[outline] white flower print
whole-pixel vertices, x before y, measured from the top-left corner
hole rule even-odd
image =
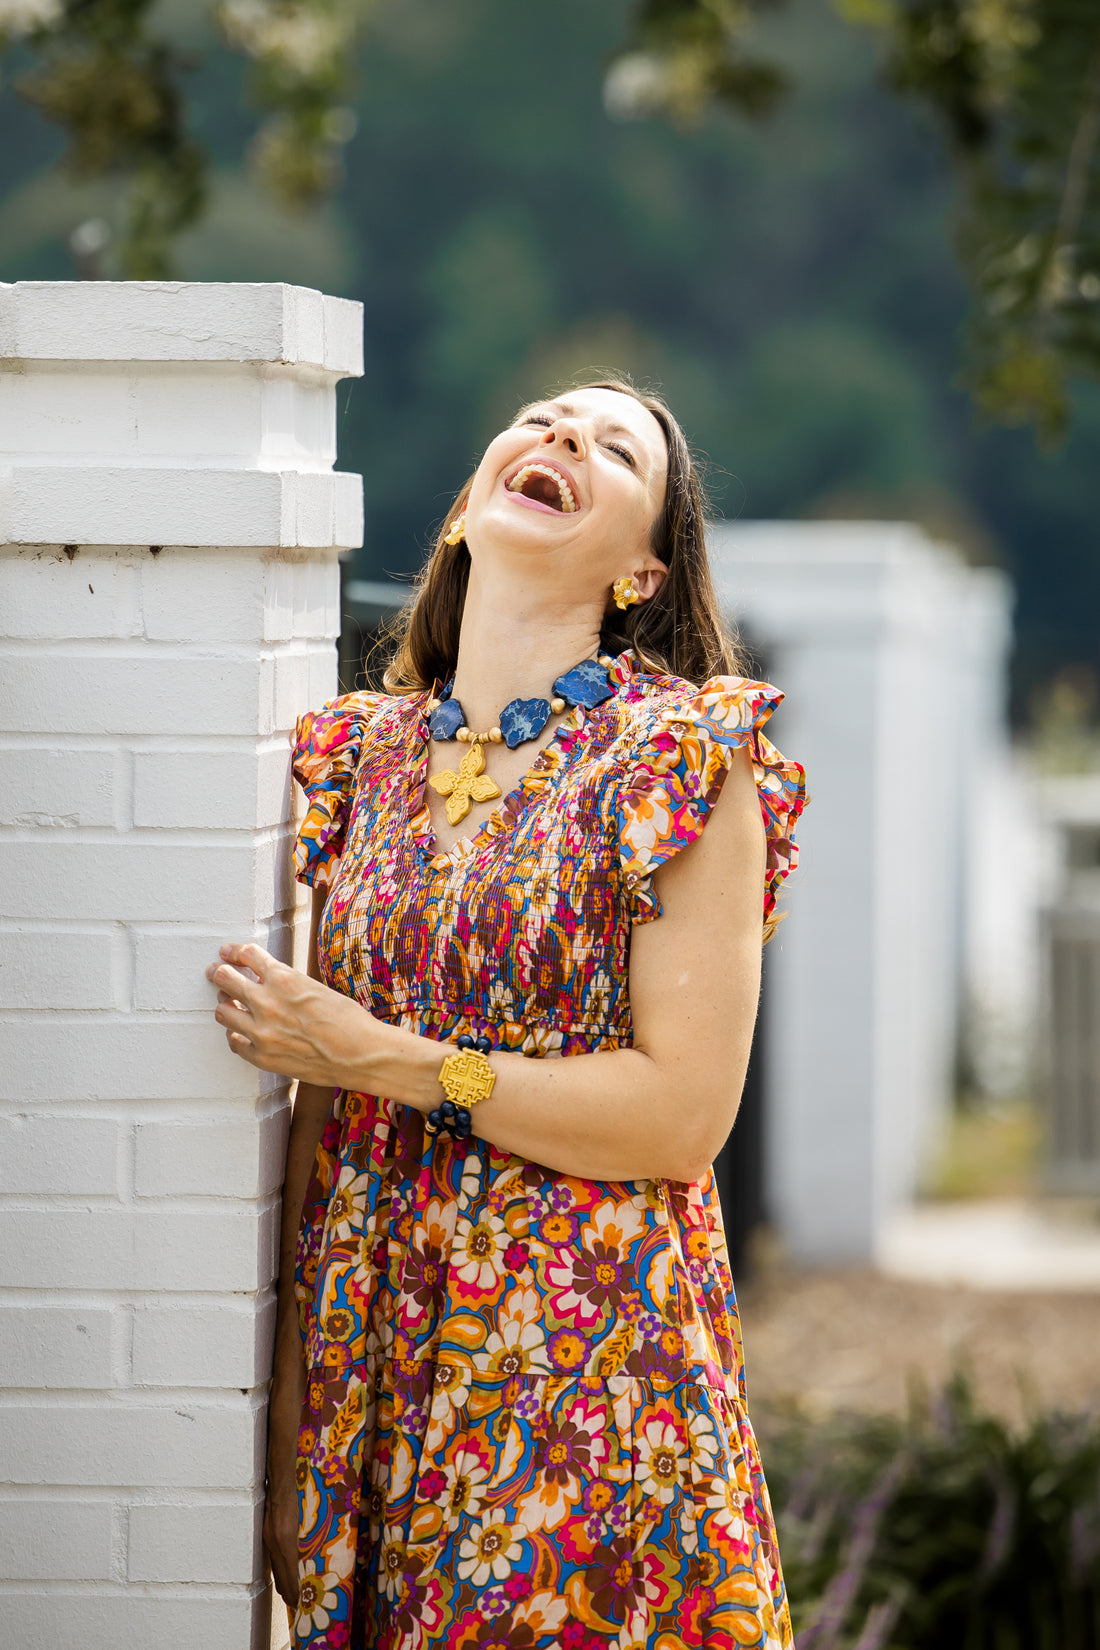
[[[303,1639],[317,1631],[322,1631],[328,1627],[331,1613],[338,1601],[337,1587],[338,1577],[334,1574],[321,1570],[317,1570],[313,1561],[308,1561],[301,1572],[298,1608],[295,1627],[296,1635]]]
[[[460,1543],[457,1569],[460,1580],[470,1580],[475,1587],[483,1587],[492,1579],[504,1581],[523,1554],[521,1543],[515,1539],[504,1508],[496,1508],[491,1511],[483,1522]]]
[[[361,1234],[365,1207],[365,1201],[371,1177],[358,1171],[355,1165],[343,1167],[328,1206],[328,1226],[331,1236],[338,1241],[346,1241]]]
[[[653,1496],[665,1505],[671,1503],[684,1475],[683,1447],[675,1426],[669,1421],[654,1419],[646,1423],[638,1448],[637,1467],[638,1481],[645,1495]]]

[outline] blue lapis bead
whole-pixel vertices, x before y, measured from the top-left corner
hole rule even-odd
[[[457,1047],[461,1050],[473,1049],[475,1045],[474,1038],[468,1034],[461,1034],[457,1040]]]
[[[492,1050],[493,1045],[488,1037],[482,1035],[477,1038],[474,1046],[477,1051],[484,1055],[489,1054]]]
[[[457,1115],[451,1125],[451,1131],[455,1138],[460,1140],[469,1138],[472,1131],[472,1122],[468,1108],[459,1108]]]
[[[462,709],[458,702],[448,698],[439,704],[429,717],[429,727],[432,738],[439,741],[449,741],[455,738],[458,728],[464,725],[464,717]]]
[[[435,1109],[428,1113],[426,1122],[427,1132],[434,1134],[438,1132],[443,1123],[440,1110]]]
[[[444,1122],[448,1124],[452,1123],[456,1115],[457,1109],[455,1103],[449,1099],[443,1101],[439,1108],[440,1114]]]
[[[506,745],[512,750],[520,744],[537,738],[549,720],[551,709],[549,700],[540,698],[525,699],[514,699],[505,706],[499,718],[499,726]]]
[[[607,669],[596,660],[587,659],[556,679],[553,684],[552,692],[574,705],[580,705],[587,709],[591,709],[613,696],[614,689],[610,685]]]

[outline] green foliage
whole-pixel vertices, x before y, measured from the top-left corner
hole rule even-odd
[[[184,100],[177,80],[186,60],[145,32],[151,0],[69,0],[63,11],[43,6],[28,9],[30,40],[39,48],[39,66],[21,76],[16,86],[28,102],[66,131],[70,143],[65,165],[76,179],[121,175],[130,180],[120,260],[128,275],[138,279],[159,279],[169,272],[168,249],[173,238],[199,216],[204,202],[205,155],[186,131]]]
[[[189,104],[183,78],[195,58],[173,48],[162,36],[154,0],[0,0],[0,53],[20,40],[37,65],[16,78],[16,91],[67,135],[66,171],[75,179],[116,178],[127,184],[125,223],[115,254],[119,273],[129,279],[157,279],[171,273],[176,239],[199,220],[206,204],[207,151],[188,131]],[[267,114],[252,139],[254,169],[278,199],[300,210],[332,194],[343,180],[340,152],[356,131],[356,118],[346,103],[357,35],[376,0],[223,0],[207,8],[230,45],[251,61],[253,99]]]
[[[1008,423],[1033,423],[1048,440],[1062,435],[1069,413],[1068,377],[1076,370],[1100,372],[1100,14],[1093,0],[907,0],[892,17],[891,72],[898,85],[926,97],[940,113],[955,145],[961,182],[960,243],[976,296],[966,376],[981,407]]]
[[[1033,424],[1047,441],[1062,436],[1070,413],[1069,380],[1077,371],[1100,377],[1100,14],[1094,0],[834,0],[842,17],[879,28],[888,44],[888,73],[895,85],[927,102],[941,118],[953,144],[960,195],[959,244],[974,297],[964,377],[979,407],[1002,423]],[[782,81],[766,61],[740,56],[753,15],[749,0],[644,0],[635,26],[645,51],[632,48],[612,66],[608,83],[611,105],[623,114],[697,115],[709,99],[732,102],[751,112],[774,99]]]
[[[1079,370],[1100,374],[1100,27],[1094,0],[833,0],[847,21],[877,26],[889,43],[889,74],[898,86],[924,100],[941,116],[954,146],[962,197],[959,240],[976,303],[966,353],[966,380],[979,406],[1001,422],[1033,424],[1050,440],[1062,434],[1070,412],[1069,378]],[[67,168],[76,177],[123,177],[128,183],[127,223],[116,255],[121,274],[146,278],[168,273],[175,238],[199,219],[205,204],[206,151],[189,131],[184,76],[189,61],[157,33],[153,0],[0,0],[0,47],[21,36],[38,65],[18,78],[18,91],[68,135]],[[344,181],[343,153],[357,126],[349,102],[357,44],[380,0],[219,0],[207,7],[230,47],[249,60],[251,98],[264,115],[249,145],[254,171],[279,200],[294,208],[313,207]],[[603,82],[605,108],[618,120],[659,115],[682,127],[698,124],[713,103],[754,118],[770,112],[792,82],[775,55],[751,47],[769,0],[633,0]]]
[[[1088,1416],[1036,1415],[1019,1434],[976,1407],[965,1378],[958,1376],[933,1406],[915,1401],[907,1418],[845,1416],[814,1425],[796,1417],[776,1426],[765,1440],[765,1455],[799,1650],[1097,1650],[1100,1634],[1100,1421]]]
[[[769,112],[787,85],[787,78],[774,63],[746,53],[742,37],[753,19],[752,0],[639,0],[627,42],[608,75],[604,93],[611,112],[625,118],[660,113],[683,125],[697,121],[711,100],[723,103],[754,117]]]
[[[253,140],[253,160],[258,174],[279,198],[293,206],[309,206],[336,190],[343,180],[340,152],[356,131],[356,118],[346,103],[357,36],[377,0],[220,0],[213,12],[229,44],[249,56],[254,67],[252,87],[256,102],[270,113]]]

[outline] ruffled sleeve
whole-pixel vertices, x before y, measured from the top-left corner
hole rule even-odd
[[[293,852],[297,880],[326,890],[331,882],[344,847],[355,776],[362,749],[364,730],[372,715],[388,697],[379,694],[353,693],[333,700],[319,711],[306,713],[297,721],[291,773],[306,793],[307,809]]]
[[[794,826],[807,800],[803,767],[784,758],[759,731],[785,695],[771,685],[743,678],[718,676],[709,680],[692,696],[661,709],[646,742],[633,759],[618,801],[620,860],[633,923],[648,922],[661,915],[661,901],[652,886],[652,874],[671,857],[697,839],[703,829],[738,748],[749,748],[767,837],[767,857],[763,903],[764,929],[769,930],[780,883],[797,864],[797,847],[793,839]]]

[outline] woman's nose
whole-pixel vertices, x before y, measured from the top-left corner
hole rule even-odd
[[[542,444],[547,445],[557,442],[564,446],[575,458],[584,458],[586,451],[586,444],[583,431],[580,425],[569,419],[560,418],[546,429],[542,438]]]

